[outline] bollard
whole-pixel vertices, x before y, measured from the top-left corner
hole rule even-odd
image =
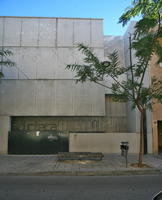
[[[128,161],[128,157],[129,143],[127,142],[121,142],[120,147],[121,151],[121,155],[125,157],[126,161],[126,167],[127,169]]]

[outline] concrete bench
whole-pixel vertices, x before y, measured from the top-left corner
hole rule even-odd
[[[57,155],[58,161],[73,160],[88,160],[97,161],[101,161],[104,156],[103,154],[99,152],[94,152],[96,153],[92,152],[59,152]]]

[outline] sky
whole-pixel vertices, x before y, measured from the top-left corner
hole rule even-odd
[[[0,16],[21,16],[44,17],[57,17],[92,18],[103,18],[103,27],[104,35],[123,35],[126,29],[126,27],[123,28],[121,24],[118,24],[119,17],[120,17],[127,7],[131,5],[132,0],[0,0]]]

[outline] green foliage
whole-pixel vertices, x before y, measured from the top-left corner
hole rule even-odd
[[[3,78],[4,76],[2,72],[0,72],[0,78]]]
[[[158,59],[157,64],[162,63],[162,47],[159,42],[159,40],[156,40],[155,43],[154,49],[156,53],[156,54],[158,57]],[[162,34],[162,30],[161,28],[161,32]],[[161,37],[162,39],[162,36]]]
[[[0,65],[1,67],[5,66],[10,67],[14,66],[14,62],[11,61],[8,57],[14,54],[9,50],[3,50],[5,49],[1,50],[0,51],[0,59],[1,57],[0,61]],[[2,71],[0,71],[0,79],[4,77],[4,75]]]
[[[159,57],[158,64],[162,61],[161,56],[162,58],[162,49],[157,39],[158,37],[162,37],[162,29],[161,25],[162,17],[161,13],[162,11],[162,0],[134,0],[131,7],[127,8],[126,12],[120,17],[119,22],[123,24],[123,26],[127,24],[133,16],[134,17],[140,15],[141,19],[136,23],[135,27],[134,40],[135,40],[132,45],[132,48],[136,50],[136,56],[141,60],[150,60],[153,53],[157,54]]]
[[[119,18],[119,23],[122,23],[124,27],[124,25],[125,25],[129,22],[132,17],[141,16],[143,20],[143,18],[157,19],[159,15],[160,11],[162,7],[162,1],[160,0],[133,0],[132,2],[132,6],[127,8],[125,13]]]
[[[85,47],[83,44],[79,44],[78,46],[78,50],[82,52],[82,53],[86,55],[86,57],[84,59],[85,62],[91,64],[95,65],[96,67],[100,65],[100,62],[97,56],[94,56],[96,55],[92,52],[92,48],[88,47],[90,48]]]
[[[161,17],[160,13],[162,6],[162,0],[134,0],[131,7],[129,7],[119,20],[124,26],[131,18],[141,14],[141,19],[136,23],[135,27],[135,31],[133,36],[130,41],[130,57],[132,56],[131,54],[132,50],[135,50],[135,55],[137,59],[137,63],[132,63],[131,58],[130,59],[130,65],[127,67],[120,66],[118,53],[115,49],[111,54],[109,54],[106,61],[100,61],[98,57],[94,53],[92,48],[88,47],[83,44],[79,44],[78,48],[85,56],[83,65],[77,64],[68,65],[66,68],[76,72],[77,81],[85,82],[85,81],[89,80],[99,84],[101,84],[101,80],[107,80],[106,78],[108,77],[112,79],[111,83],[107,82],[102,82],[102,85],[111,89],[113,95],[116,101],[131,101],[133,108],[137,107],[140,111],[148,109],[152,109],[152,103],[155,99],[162,103],[162,80],[154,80],[152,85],[147,87],[144,84],[144,79],[146,71],[149,65],[151,59],[154,54],[158,55],[158,63],[162,62],[162,48],[160,45],[158,38],[162,37]],[[123,81],[122,75],[126,75],[127,79]]]
[[[85,56],[84,60],[85,64],[81,65],[76,64],[74,65],[68,65],[67,68],[72,70],[76,72],[76,76],[79,81],[83,82],[89,80],[111,89],[115,101],[130,101],[132,104],[132,109],[136,108],[140,111],[141,115],[140,134],[140,144],[139,159],[138,166],[142,166],[143,143],[144,123],[144,117],[146,109],[152,109],[152,105],[154,101],[162,103],[162,77],[158,79],[154,78],[151,86],[146,86],[144,83],[145,74],[153,55],[156,54],[158,57],[158,63],[162,62],[162,47],[159,42],[159,38],[162,38],[162,26],[161,28],[162,17],[161,13],[162,9],[162,0],[133,0],[132,6],[128,8],[124,14],[120,17],[119,22],[125,25],[133,17],[140,15],[141,19],[136,23],[134,35],[129,37],[129,45],[130,61],[130,65],[125,68],[120,65],[117,50],[108,55],[108,59],[105,61],[100,61],[94,54],[91,48],[87,47],[82,44],[78,46],[79,50],[82,51]],[[109,87],[104,83],[98,82],[99,80],[103,80],[108,77],[114,81],[106,84],[110,85]],[[132,50],[134,50],[137,62],[133,64],[132,57]],[[125,81],[121,76],[125,74]]]
[[[119,84],[117,83],[113,83],[111,88],[112,92],[114,99],[113,97],[114,101],[122,102],[126,102],[130,99],[129,94],[127,89],[121,88]]]
[[[0,56],[10,56],[14,54],[9,50],[6,50],[2,49],[4,50],[0,50]]]
[[[157,24],[157,19],[148,18],[144,18],[142,19],[136,23],[135,27],[135,31],[136,30],[134,34],[135,38],[135,39],[141,37],[142,34],[144,36],[147,35],[148,32],[150,32],[150,29],[154,28]]]
[[[108,55],[108,60],[104,61],[100,61],[99,58],[94,54],[93,49],[82,44],[78,44],[78,49],[85,55],[84,62],[87,63],[82,65],[74,63],[76,64],[67,65],[66,68],[76,72],[76,78],[78,78],[78,80],[83,82],[87,80],[94,81],[101,81],[105,77],[111,76],[115,78],[122,74],[123,74],[126,69],[124,68],[119,68],[119,64],[118,53],[115,49],[111,54]]]

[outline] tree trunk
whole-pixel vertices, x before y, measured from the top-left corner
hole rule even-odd
[[[143,127],[144,141],[144,154],[147,154],[148,151],[147,146],[147,121],[146,110],[144,110],[144,114],[143,123]]]
[[[145,110],[141,110],[140,113],[140,143],[139,156],[138,163],[138,167],[142,167],[143,160],[144,148],[144,120]]]

